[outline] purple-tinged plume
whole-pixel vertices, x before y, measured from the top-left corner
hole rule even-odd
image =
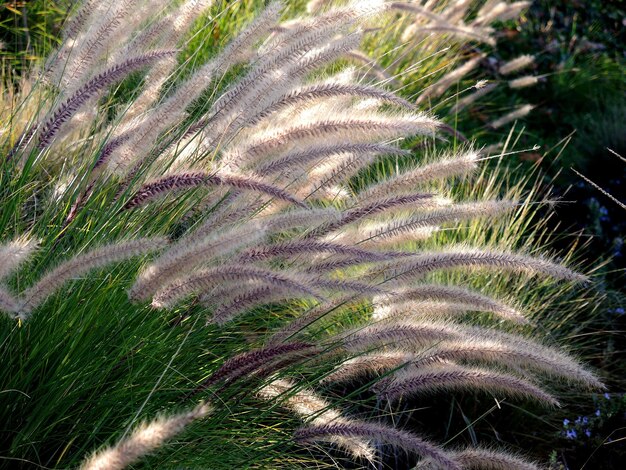
[[[140,56],[131,58],[112,67],[93,78],[80,88],[60,106],[56,110],[50,118],[43,124],[39,138],[38,148],[43,149],[49,146],[62,125],[70,119],[79,108],[100,91],[125,77],[129,74],[154,62],[168,56],[174,55],[177,51],[169,50],[157,51],[147,53]]]
[[[221,175],[198,172],[192,173],[184,173],[167,176],[141,187],[137,193],[125,204],[124,209],[130,209],[142,205],[163,194],[190,188],[208,185],[229,186],[238,189],[255,191],[263,193],[275,198],[289,202],[302,207],[307,207],[304,203],[291,195],[287,192],[273,185],[267,184],[253,178],[229,175]]]

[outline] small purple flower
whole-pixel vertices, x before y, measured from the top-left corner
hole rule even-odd
[[[566,427],[569,425],[570,421],[570,420],[566,418],[566,419],[563,420],[563,426]]]
[[[582,423],[585,425],[587,425],[589,421],[587,416],[586,416],[582,418]]]
[[[597,409],[595,413],[596,416],[599,417],[601,416],[601,412],[600,409]]]
[[[607,392],[605,393],[604,394],[604,398],[608,400],[612,399],[611,398],[609,393]]]
[[[589,429],[586,429],[584,432],[587,437],[591,437],[591,433]]]
[[[573,429],[569,430],[567,430],[566,434],[566,438],[568,439],[572,439],[572,440],[577,438],[577,434],[575,430]]]
[[[621,307],[615,309],[615,313],[620,314],[618,315],[623,315],[625,313],[625,309]]]

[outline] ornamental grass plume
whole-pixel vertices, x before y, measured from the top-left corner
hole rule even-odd
[[[479,88],[475,86],[476,90],[472,93],[461,98],[450,108],[449,115],[456,115],[464,109],[471,105],[497,88],[497,84],[493,83],[490,83],[486,85]]]
[[[473,105],[481,106],[479,100],[495,91],[508,87],[515,90],[538,83],[529,77],[522,77],[508,82],[502,79],[534,65],[534,56],[524,55],[502,63],[494,56],[499,56],[498,40],[505,37],[494,28],[499,23],[519,18],[522,13],[530,7],[531,2],[484,1],[462,0],[454,2],[390,2],[390,8],[399,14],[384,30],[388,42],[394,46],[385,48],[376,46],[381,52],[382,69],[391,77],[403,77],[402,69],[429,62],[434,55],[444,58],[428,71],[439,80],[426,86],[419,81],[403,82],[402,87],[410,91],[419,105],[442,96],[435,105],[439,110],[446,106],[448,114],[455,115]],[[485,89],[464,84],[474,78],[479,70],[492,76],[491,83]],[[455,60],[445,61],[448,52],[458,55],[460,50],[466,53],[461,61]],[[381,84],[390,80],[381,78]],[[520,119],[525,116],[520,115],[512,119]],[[472,47],[463,47],[470,42]],[[513,121],[505,121],[503,126]],[[483,107],[480,113],[486,113]]]
[[[485,55],[481,54],[469,60],[459,67],[449,72],[440,79],[440,80],[420,94],[418,100],[418,104],[423,102],[426,100],[436,98],[440,96],[453,85],[457,83],[461,79],[478,66],[481,61],[485,58]]]
[[[483,309],[474,305],[451,301],[410,301],[397,303],[387,302],[375,302],[372,317],[376,321],[388,319],[410,319],[412,318],[424,320],[444,320],[457,319],[466,316],[471,312],[483,312]]]
[[[63,262],[43,275],[34,285],[23,291],[19,298],[15,298],[3,288],[0,294],[0,299],[4,311],[24,320],[28,319],[34,310],[44,303],[46,299],[60,289],[67,282],[91,271],[138,256],[143,255],[164,248],[167,244],[167,239],[163,237],[153,237],[115,243],[94,249]],[[4,246],[0,254],[6,262],[3,266],[5,276],[17,268],[19,264],[32,254],[34,244],[17,241]]]
[[[350,382],[358,380],[368,376],[382,375],[387,372],[400,369],[400,368],[410,364],[415,360],[415,356],[410,353],[400,350],[388,350],[390,351],[380,352],[368,353],[357,356],[342,363],[322,380],[322,384]]]
[[[377,323],[351,331],[346,332],[343,341],[343,346],[349,350],[360,351],[371,350],[378,346],[401,344],[420,347],[432,343],[462,337],[462,328],[450,323],[427,321],[417,321],[406,320],[389,323]]]
[[[428,301],[449,302],[457,304],[462,304],[469,309],[486,312],[490,312],[509,320],[516,322],[525,323],[524,317],[522,313],[498,300],[474,291],[461,287],[436,284],[422,284],[399,292],[390,300],[381,299],[382,306],[410,303],[416,301]]]
[[[394,194],[400,191],[405,191],[410,188],[439,180],[445,180],[452,177],[466,175],[471,173],[477,168],[476,163],[479,157],[478,153],[472,150],[451,156],[445,157],[432,163],[407,170],[390,178],[377,183],[363,190],[362,198],[366,200],[380,197],[386,194]]]
[[[80,469],[85,470],[114,470],[123,469],[163,446],[166,442],[180,433],[193,422],[204,417],[210,413],[211,409],[208,405],[201,403],[191,410],[180,414],[160,417],[139,426],[127,437],[123,438],[113,446],[98,452],[84,462]]]
[[[189,173],[187,174],[175,174],[147,184],[140,188],[136,194],[125,204],[124,208],[129,209],[140,206],[161,195],[166,194],[172,194],[178,191],[196,187],[203,185],[222,185],[234,188],[256,191],[264,193],[273,198],[283,200],[299,206],[304,207],[303,203],[281,189],[259,181],[255,181],[254,178],[202,173]]]
[[[378,224],[372,227],[361,227],[363,235],[359,243],[370,242],[376,242],[402,239],[420,229],[440,226],[451,223],[456,223],[466,220],[482,218],[497,217],[513,209],[516,205],[509,201],[488,201],[475,203],[463,203],[441,208],[418,214],[410,218],[401,217],[388,223]]]
[[[293,342],[264,348],[243,353],[228,360],[214,373],[195,389],[191,394],[193,395],[217,382],[228,380],[235,381],[251,373],[259,370],[262,366],[266,367],[269,363],[285,356],[295,354],[299,355],[318,352],[313,344],[300,342]]]
[[[26,238],[20,238],[6,243],[0,244],[0,281],[4,281],[9,276],[23,263],[31,256],[38,245],[36,241]]]
[[[19,305],[18,301],[4,286],[0,286],[0,311],[2,311],[11,318],[15,318],[16,313],[19,309]]]
[[[408,369],[395,374],[393,379],[389,381],[383,381],[375,387],[378,394],[383,400],[395,401],[410,395],[457,389],[487,392],[495,396],[499,394],[514,397],[529,398],[549,406],[558,406],[559,402],[552,396],[525,379],[513,376],[479,368],[459,367],[455,365],[444,364],[432,366],[423,366],[416,369]]]
[[[145,459],[153,466],[272,467],[305,461],[304,450],[316,461],[326,459],[315,443],[328,442],[351,459],[389,464],[384,444],[408,454],[411,462],[453,469],[484,465],[531,465],[516,457],[485,450],[444,448],[388,419],[423,403],[424,395],[478,392],[500,398],[531,398],[548,405],[557,405],[555,381],[565,379],[582,389],[601,389],[601,381],[572,357],[527,336],[535,328],[513,286],[523,283],[525,290],[573,289],[588,279],[528,244],[519,246],[505,236],[500,244],[463,239],[468,225],[484,235],[490,226],[507,225],[505,235],[527,222],[530,204],[519,194],[486,198],[473,186],[480,177],[480,154],[425,107],[481,64],[482,51],[464,64],[448,55],[417,97],[392,87],[408,77],[402,71],[416,47],[389,53],[391,63],[349,67],[347,63],[363,59],[362,45],[404,33],[423,40],[425,52],[435,56],[443,38],[458,44],[494,41],[490,23],[518,14],[528,3],[486,2],[472,11],[470,1],[413,3],[376,1],[314,2],[302,17],[281,3],[235,2],[219,12],[211,0],[179,2],[128,0],[111,4],[86,0],[68,27],[62,43],[24,93],[13,120],[1,126],[2,165],[0,199],[11,215],[0,217],[2,240],[0,253],[0,310],[16,325],[4,329],[2,390],[17,391],[6,424],[11,458],[74,468],[121,423],[199,395],[221,403],[197,438],[170,454],[154,452],[209,410],[204,405],[141,426],[83,462],[83,468],[123,468]],[[305,426],[293,432],[296,420],[275,418],[277,406],[291,412]],[[33,243],[12,236],[23,232],[41,243],[36,254]],[[500,278],[505,286],[498,292],[490,288]],[[462,187],[471,187],[471,198],[465,197]],[[46,442],[33,457],[36,442]],[[375,380],[358,389],[359,380]]]
[[[107,265],[120,262],[136,256],[143,255],[164,248],[167,244],[167,240],[163,236],[133,240],[126,242],[119,242],[111,245],[93,249],[86,253],[74,257],[62,263],[47,273],[32,286],[23,292],[19,310],[27,315],[42,304],[46,299],[71,279]]]
[[[277,401],[282,406],[292,411],[303,420],[312,424],[322,426],[329,424],[351,424],[351,420],[344,417],[326,401],[310,390],[298,389],[298,384],[286,379],[276,378],[265,385],[258,391],[258,395],[262,398],[269,401]],[[361,439],[357,437],[350,437],[336,436],[328,439],[348,452],[356,459],[375,463],[376,457],[376,451],[367,439]]]
[[[526,344],[507,344],[501,341],[486,339],[457,342],[443,342],[426,352],[416,363],[425,364],[430,362],[451,361],[471,361],[497,364],[511,369],[520,368],[529,368],[538,370],[544,373],[558,376],[563,379],[587,385],[591,388],[602,388],[601,384],[594,376],[583,369],[579,368],[575,361],[564,354],[555,351],[549,350],[534,342],[528,340]]]
[[[466,469],[505,470],[538,470],[542,467],[513,453],[507,452],[497,451],[485,448],[475,447],[452,452],[450,455]],[[426,460],[415,468],[421,469],[433,468],[433,464],[436,469],[436,463],[431,461]]]
[[[407,345],[404,336],[410,331],[411,348],[363,354],[338,365],[334,371],[323,380],[329,382],[352,380],[361,376],[379,374],[408,365],[417,367],[448,362],[492,364],[515,371],[530,369],[549,375],[557,376],[561,379],[577,383],[592,388],[602,388],[602,384],[592,374],[578,366],[576,361],[566,355],[531,340],[498,336],[486,330],[465,331],[471,339],[454,339],[454,334],[428,337],[433,331],[420,331],[422,325],[395,322],[391,325],[363,331],[348,339],[347,345],[365,350],[377,341],[383,341],[394,346],[398,344]]]
[[[75,114],[78,109],[85,104],[99,91],[107,88],[113,83],[128,75],[139,68],[144,67],[160,59],[174,54],[174,51],[154,51],[144,55],[128,59],[104,71],[90,80],[77,90],[63,103],[54,111],[52,116],[40,127],[38,147],[41,149],[48,147],[59,130],[62,125],[69,120],[71,116]]]
[[[242,265],[233,264],[218,267],[192,275],[168,287],[153,297],[152,306],[156,308],[165,308],[170,307],[188,296],[198,292],[203,292],[219,283],[246,280],[254,280],[293,291],[316,298],[320,298],[318,293],[303,280],[298,280],[294,275],[290,275],[286,272],[277,272],[259,268]]]
[[[524,69],[528,67],[534,63],[534,56],[528,55],[523,55],[509,61],[499,67],[499,73],[502,75],[509,75],[513,73]]]
[[[539,77],[535,76],[525,76],[509,81],[509,87],[513,89],[517,89],[530,87],[536,85],[539,81]]]
[[[516,120],[524,117],[528,115],[535,107],[534,105],[526,104],[511,112],[489,123],[488,126],[494,129],[498,129]]]
[[[462,247],[454,247],[438,253],[421,254],[400,259],[391,265],[385,266],[385,278],[390,281],[399,278],[420,278],[429,273],[435,271],[453,269],[461,267],[477,267],[492,268],[517,272],[524,272],[535,275],[539,274],[559,279],[581,282],[587,281],[587,277],[572,271],[556,263],[542,259],[513,253],[475,250]]]
[[[360,423],[355,422],[308,426],[297,430],[294,436],[297,441],[304,442],[311,442],[336,439],[342,437],[372,439],[393,446],[407,453],[414,453],[432,460],[441,467],[451,470],[462,469],[460,465],[444,451],[417,436],[407,432],[373,422]]]

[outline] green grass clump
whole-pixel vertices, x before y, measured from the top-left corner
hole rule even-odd
[[[0,240],[5,260],[24,257],[2,287],[4,310],[0,338],[3,435],[0,439],[0,458],[7,467],[78,467],[95,450],[121,452],[117,467],[110,457],[105,468],[118,468],[136,461],[147,468],[320,468],[355,465],[355,455],[369,456],[392,468],[433,459],[453,469],[472,459],[488,463],[496,458],[535,469],[535,465],[507,452],[494,454],[480,447],[493,441],[490,424],[512,416],[519,406],[532,413],[559,397],[572,398],[553,378],[578,380],[582,397],[601,385],[594,375],[556,348],[566,334],[576,335],[584,326],[577,322],[585,302],[599,302],[594,293],[572,288],[582,276],[546,258],[548,240],[542,203],[550,197],[537,190],[535,173],[521,181],[508,171],[471,170],[483,157],[453,131],[423,114],[411,104],[384,94],[368,63],[346,72],[353,47],[374,47],[376,33],[361,43],[356,26],[370,27],[369,11],[355,5],[320,16],[284,22],[302,10],[300,3],[264,9],[256,2],[217,3],[188,24],[191,40],[162,23],[164,41],[156,35],[136,50],[145,67],[135,70],[120,51],[136,32],[111,23],[115,41],[98,27],[78,32],[77,47],[66,41],[48,58],[44,80],[35,74],[17,89],[3,90],[0,191]],[[509,338],[525,373],[504,358],[424,365],[426,371],[447,373],[459,383],[450,385],[442,376],[423,390],[440,390],[436,397],[422,396],[418,383],[400,403],[385,401],[384,385],[403,381],[403,364],[349,385],[327,383],[330,372],[342,373],[343,364],[372,351],[384,353],[397,346],[417,363],[443,340],[417,336],[413,345],[377,343],[378,328],[403,323],[376,320],[377,308],[394,305],[395,294],[426,282],[464,286],[494,297],[525,313],[530,324],[516,324],[470,307],[444,301],[436,319],[421,302],[411,304],[417,325],[438,325],[465,341]],[[391,46],[411,17],[391,10],[381,17],[382,68],[403,83],[433,84],[459,62],[465,42],[454,37],[455,46],[438,54],[441,41],[433,37],[430,57],[409,73],[400,71],[420,53],[410,48],[401,60]],[[361,237],[375,224],[400,223],[460,201],[515,200],[508,214],[436,224],[431,237],[377,244]],[[294,152],[348,144],[387,146],[382,153],[341,151],[268,175],[262,168]],[[312,83],[324,89],[328,82],[338,90],[265,115],[268,110]],[[467,161],[441,178],[434,172],[407,184],[396,181],[442,159],[443,148],[451,162]],[[206,417],[194,416],[179,429],[164,417],[195,409],[201,399],[212,408]],[[422,278],[403,271],[422,255],[432,256],[435,270]],[[462,248],[451,270],[437,256],[450,245],[478,247],[481,254]],[[89,26],[111,20],[99,5],[86,3]],[[167,239],[130,253],[124,246],[150,237]],[[511,133],[495,165],[503,165],[519,136]],[[137,425],[143,420],[162,430],[141,441]],[[464,257],[472,255],[470,263],[496,268],[496,273],[463,269]],[[350,335],[371,331],[361,350],[350,347]],[[25,236],[40,247],[27,257],[17,250]],[[299,222],[272,229],[299,210],[306,214]],[[157,62],[149,50],[182,49],[176,60],[161,51]],[[515,451],[532,447],[505,430]],[[564,284],[532,276],[533,271],[565,278]],[[331,441],[331,448],[302,439],[309,434]],[[383,185],[383,197],[365,198],[375,184]],[[125,70],[113,86],[104,80],[111,71]],[[521,390],[539,404],[517,403]],[[567,337],[568,347],[579,352],[585,345]],[[447,420],[429,417],[450,405]],[[556,332],[541,327],[547,311]],[[424,428],[443,448],[420,438]],[[500,414],[491,404],[490,396],[506,406]],[[576,265],[573,247],[563,262]],[[337,262],[339,269],[321,270],[325,262]],[[277,339],[276,333],[286,329],[294,335]],[[154,20],[148,11],[140,26]],[[473,8],[467,18],[481,14]]]

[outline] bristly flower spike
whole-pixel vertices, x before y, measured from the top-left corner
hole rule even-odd
[[[36,241],[25,238],[19,238],[8,243],[0,244],[0,281],[2,281],[12,273],[33,254],[38,245]]]
[[[164,416],[138,426],[128,437],[122,439],[113,446],[96,453],[81,465],[80,470],[121,470],[138,461],[147,455],[164,446],[167,441],[179,434],[192,423],[208,415],[212,409],[207,405],[202,403],[190,411],[171,416]]]
[[[461,466],[445,451],[413,434],[377,423],[352,421],[348,423],[342,423],[310,426],[301,428],[294,433],[294,439],[299,442],[304,443],[319,441],[331,441],[339,437],[356,437],[378,441],[409,453],[432,459],[443,468],[450,470],[461,470]]]
[[[120,262],[138,256],[162,249],[167,245],[168,240],[161,237],[154,237],[115,243],[94,249],[64,262],[44,275],[41,279],[23,293],[19,308],[24,312],[28,313],[40,306],[47,298],[71,279],[107,265]]]
[[[80,88],[60,106],[55,110],[51,118],[45,122],[40,131],[38,147],[42,149],[47,147],[51,144],[52,140],[63,124],[68,121],[73,114],[92,97],[97,93],[125,77],[132,72],[163,58],[172,55],[177,51],[168,51],[153,51],[140,56],[128,59],[121,63],[114,66],[92,79]]]
[[[276,401],[282,406],[292,411],[302,419],[314,425],[339,424],[350,424],[351,420],[343,416],[328,403],[311,390],[298,388],[297,384],[289,380],[276,378],[258,391],[258,396],[266,400]],[[369,439],[363,439],[356,437],[338,437],[330,440],[356,458],[374,462],[376,455],[375,450],[369,442]]]

